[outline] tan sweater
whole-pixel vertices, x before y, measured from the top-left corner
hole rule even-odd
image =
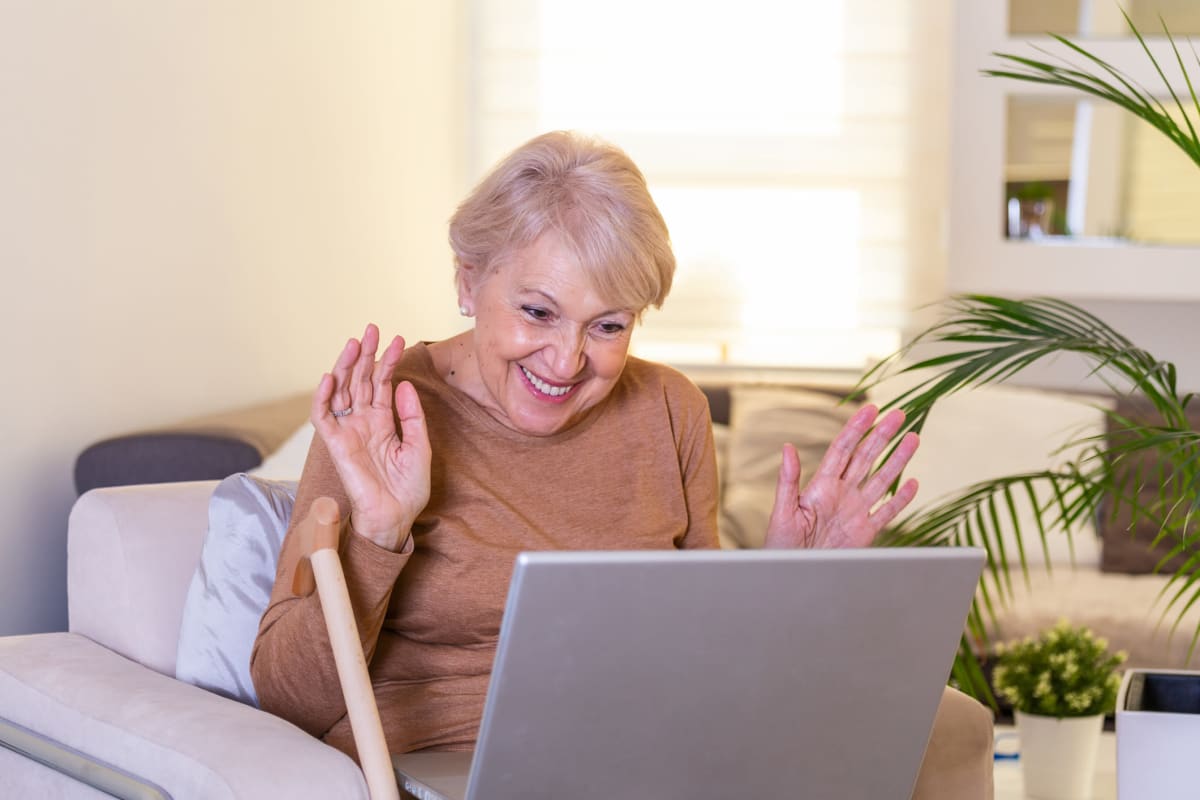
[[[396,378],[411,380],[421,398],[433,451],[430,501],[415,523],[412,539],[400,554],[387,551],[348,530],[343,532],[341,555],[390,750],[470,749],[477,735],[514,557],[522,550],[653,549],[714,547],[716,543],[717,477],[708,406],[702,393],[685,377],[670,368],[631,358],[610,396],[575,426],[551,437],[530,437],[508,429],[437,375],[428,349],[419,344],[406,352]],[[283,548],[271,601],[263,617],[250,663],[261,706],[353,755],[353,741],[317,597],[298,599],[289,592],[297,556],[290,531]],[[315,438],[298,490],[294,522],[300,519],[317,496],[329,495],[349,514],[348,502],[323,442]]]

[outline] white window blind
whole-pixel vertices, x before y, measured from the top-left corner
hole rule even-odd
[[[635,353],[677,363],[860,368],[868,359],[894,350],[907,319],[913,259],[907,204],[916,178],[908,157],[914,117],[910,69],[915,39],[910,0],[745,0],[715,3],[650,0],[472,0],[472,146],[476,178],[519,143],[547,129],[572,128],[600,135],[624,148],[642,168],[671,231],[679,265],[672,293],[661,312],[650,311],[634,339]]]

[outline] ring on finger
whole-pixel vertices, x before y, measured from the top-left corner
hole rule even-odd
[[[344,417],[352,414],[354,410],[353,407],[351,407],[341,410],[331,410],[332,417],[339,418]]]

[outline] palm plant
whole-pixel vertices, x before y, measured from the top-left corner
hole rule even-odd
[[[1063,443],[1080,453],[1060,467],[994,478],[974,485],[898,521],[880,539],[882,545],[975,545],[987,549],[987,566],[954,669],[954,678],[964,690],[994,703],[974,652],[987,639],[987,623],[996,617],[996,604],[1006,602],[1014,594],[1009,564],[1016,561],[1027,578],[1029,560],[1019,519],[1021,508],[1031,510],[1043,554],[1049,564],[1047,536],[1058,533],[1069,536],[1098,515],[1127,512],[1133,522],[1150,518],[1159,529],[1158,540],[1174,543],[1166,560],[1200,542],[1191,520],[1200,507],[1200,434],[1190,428],[1186,410],[1192,395],[1178,392],[1174,365],[1154,358],[1090,313],[1065,301],[1047,298],[1020,300],[967,294],[949,300],[948,315],[868,373],[858,387],[865,392],[901,372],[921,376],[917,384],[885,405],[906,410],[905,430],[920,432],[937,400],[951,393],[1003,380],[1037,361],[1066,353],[1079,354],[1115,393],[1141,397],[1161,420],[1152,424],[1110,411],[1110,434]],[[1170,579],[1164,614],[1175,608],[1180,614],[1200,599],[1200,553],[1198,549]],[[1004,531],[1015,533],[1018,553],[1006,553]],[[1157,485],[1157,493],[1147,498],[1142,489],[1147,484]],[[1200,639],[1200,628],[1193,633],[1192,649]],[[915,354],[931,350],[932,354],[913,360]]]
[[[906,429],[920,432],[936,400],[957,391],[1004,380],[1037,361],[1066,352],[1080,355],[1115,393],[1141,398],[1159,417],[1152,423],[1108,411],[1110,435],[1064,443],[1064,449],[1080,446],[1079,455],[1058,468],[1001,477],[980,483],[898,521],[880,542],[893,545],[982,545],[989,559],[952,674],[963,690],[996,705],[975,652],[988,641],[987,622],[995,619],[996,605],[1012,597],[1013,587],[1003,531],[1013,532],[1018,552],[1014,559],[1028,579],[1027,531],[1021,531],[1019,508],[1031,510],[1043,554],[1049,566],[1048,536],[1057,533],[1071,537],[1086,521],[1126,511],[1131,528],[1146,519],[1159,530],[1154,545],[1170,541],[1171,551],[1158,563],[1159,570],[1175,555],[1188,554],[1165,587],[1163,616],[1176,612],[1179,619],[1200,597],[1200,537],[1192,521],[1200,507],[1200,434],[1190,428],[1186,412],[1191,395],[1178,393],[1175,366],[1154,358],[1090,313],[1065,301],[1047,298],[1019,300],[969,294],[949,300],[947,315],[865,376],[858,387],[865,392],[896,372],[923,375],[918,385],[887,404],[907,411]],[[1087,62],[1085,67],[994,52],[1007,66],[983,71],[983,75],[1071,88],[1116,104],[1156,127],[1200,166],[1200,138],[1187,107],[1125,10],[1124,19],[1164,83],[1178,116],[1121,70],[1062,36],[1051,37]],[[1163,29],[1187,88],[1191,106],[1200,116],[1200,102],[1180,52],[1164,21]],[[904,367],[901,363],[930,348],[934,353]],[[1200,626],[1192,634],[1189,659],[1200,641]],[[1147,499],[1143,487],[1156,484],[1157,492]]]
[[[1188,109],[1193,109],[1200,117],[1200,102],[1181,53],[1164,20],[1162,26],[1190,97],[1190,107],[1185,105],[1142,35],[1123,8],[1122,15],[1162,81],[1179,115],[1179,121],[1161,101],[1118,68],[1064,37],[1052,34],[1051,38],[1082,57],[1099,71],[1090,72],[1067,63],[1057,64],[1008,53],[992,53],[1009,64],[1007,68],[983,70],[983,75],[1058,86],[1080,91],[1113,103],[1131,112],[1163,133],[1200,167],[1200,140],[1196,129],[1200,121],[1194,124]],[[1192,58],[1200,65],[1200,58],[1188,40]]]

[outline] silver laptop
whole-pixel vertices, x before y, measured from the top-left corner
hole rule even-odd
[[[977,548],[875,548],[855,550],[521,553],[513,575],[475,753],[415,753],[392,757],[401,788],[422,800],[646,798],[909,798],[985,557]]]

